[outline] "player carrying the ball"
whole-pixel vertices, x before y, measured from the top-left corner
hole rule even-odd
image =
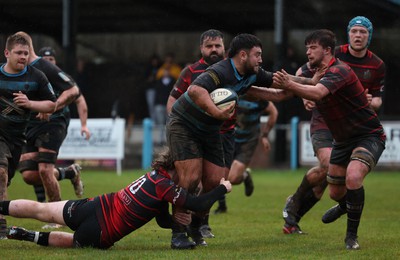
[[[179,178],[179,184],[193,194],[201,181],[203,185],[203,191],[206,192],[217,186],[221,178],[227,178],[227,173],[224,169],[226,165],[220,131],[221,125],[235,114],[234,105],[229,106],[221,110],[213,102],[210,97],[210,93],[217,88],[227,88],[235,91],[238,95],[246,93],[257,97],[262,92],[264,98],[271,101],[280,101],[292,95],[280,92],[275,89],[267,89],[273,85],[272,72],[268,72],[261,68],[262,58],[262,43],[256,36],[249,34],[240,34],[231,41],[228,58],[208,67],[206,71],[196,78],[185,93],[178,98],[172,107],[167,124],[167,139]],[[292,77],[295,81],[311,84],[314,79]],[[187,212],[184,208],[175,207],[174,212]],[[202,214],[208,215],[209,209]]]

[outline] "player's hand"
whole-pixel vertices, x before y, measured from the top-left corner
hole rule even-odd
[[[173,215],[174,220],[179,223],[186,226],[190,224],[192,220],[191,215],[192,217],[192,214],[187,212],[175,212]]]
[[[225,186],[227,190],[227,193],[231,192],[232,188],[232,185],[230,181],[229,180],[225,180],[225,178],[221,178],[220,183],[221,184]]]
[[[261,142],[262,140],[263,147],[266,152],[268,152],[271,148],[270,143],[268,139],[268,137],[262,137]]]
[[[303,99],[303,103],[306,110],[310,111],[316,106],[314,101],[310,101],[310,100]]]
[[[229,119],[234,115],[235,109],[236,104],[234,103],[233,103],[228,106],[222,109],[219,109],[219,111],[220,113],[214,116],[216,119],[224,121]]]
[[[289,76],[286,71],[282,70],[283,71],[278,71],[273,74],[273,79],[274,85],[272,85],[276,88],[283,89],[287,89],[289,84],[290,80]]]
[[[13,101],[17,106],[22,107],[29,109],[30,109],[31,103],[27,96],[23,93],[20,91],[17,93],[13,93],[14,97]]]
[[[85,140],[89,140],[91,136],[91,134],[88,128],[87,127],[83,127],[82,125],[81,130],[81,136],[84,136],[85,138]]]
[[[329,67],[324,67],[322,68],[318,68],[315,70],[315,74],[313,75],[312,80],[313,85],[316,85],[320,80],[323,76],[325,74],[326,70]]]
[[[43,121],[49,121],[50,119],[51,113],[41,113],[41,112],[37,114],[36,118],[37,118]]]
[[[368,89],[367,88],[364,92],[366,96],[368,101],[368,105],[370,105],[372,101],[372,95],[368,93]]]

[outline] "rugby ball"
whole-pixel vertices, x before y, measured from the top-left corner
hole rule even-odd
[[[223,109],[233,103],[236,104],[238,100],[238,96],[236,92],[230,89],[224,88],[218,88],[216,89],[210,93],[210,96],[213,102],[219,109]]]

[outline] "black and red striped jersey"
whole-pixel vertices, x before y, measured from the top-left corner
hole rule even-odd
[[[167,172],[163,170],[149,172],[133,182],[123,189],[116,193],[105,194],[96,198],[100,200],[101,208],[97,213],[98,218],[102,229],[102,238],[103,242],[111,246],[117,241],[128,234],[144,225],[160,213],[160,208],[168,206],[168,202],[175,204],[182,207],[184,204],[188,193],[180,187],[176,186],[170,178]]]
[[[324,75],[320,80],[319,83],[327,87],[330,93],[320,100],[316,102],[317,108],[323,117],[329,128],[336,142],[343,142],[355,137],[372,134],[378,134],[383,140],[385,137],[383,128],[375,112],[369,105],[367,98],[364,92],[364,88],[355,73],[347,64],[336,59],[332,58]]]
[[[194,211],[202,211],[211,207],[227,190],[224,185],[220,185],[211,191],[207,193],[197,196],[191,195],[184,189],[174,184],[166,170],[158,169],[147,173],[116,193],[105,194],[91,199],[101,206],[97,208],[96,215],[101,228],[101,244],[106,248],[111,246],[125,236],[147,223],[155,217],[159,220],[163,218],[166,219],[170,216],[168,211],[169,203]]]
[[[176,99],[177,99],[183,94],[187,91],[188,88],[191,84],[200,74],[204,72],[209,65],[205,63],[204,59],[202,57],[201,59],[193,64],[186,66],[182,71],[172,90],[171,91],[170,95]]]
[[[320,130],[329,130],[321,114],[315,106],[312,110],[312,115],[310,123],[310,133],[311,135],[317,131]],[[307,63],[303,65],[300,69],[301,72],[300,72],[299,76],[310,78],[312,78],[313,77],[315,73],[315,69],[310,68],[310,66],[308,62]]]
[[[383,93],[384,89],[385,69],[385,64],[379,57],[369,50],[368,49],[365,56],[361,58],[357,58],[350,54],[349,49],[349,44],[338,46],[335,50],[335,57],[344,62],[350,66],[353,70],[359,79],[364,88],[364,89],[368,89],[368,93],[375,97],[381,97]]]

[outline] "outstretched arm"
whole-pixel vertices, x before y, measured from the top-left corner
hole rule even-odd
[[[201,195],[197,197],[193,195],[189,194],[188,195],[185,202],[183,206],[187,209],[193,211],[203,211],[208,209],[220,198],[226,193],[230,192],[232,187],[230,182],[222,178],[220,182],[220,185],[211,191],[207,193]]]

